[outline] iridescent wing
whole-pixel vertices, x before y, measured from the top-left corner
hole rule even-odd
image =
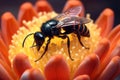
[[[77,16],[81,13],[82,9],[82,7],[81,6],[78,6],[71,8],[62,13],[55,17],[53,18],[55,19],[59,21],[60,21],[66,18],[67,17],[73,16]]]
[[[67,17],[59,22],[56,26],[57,26],[57,28],[68,26],[73,25],[79,25],[89,23],[91,20],[84,17],[72,16],[71,17]]]

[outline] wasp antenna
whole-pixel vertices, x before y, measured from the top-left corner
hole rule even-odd
[[[35,34],[33,33],[31,33],[27,35],[24,39],[22,45],[23,48],[24,46],[25,40],[30,36]]]

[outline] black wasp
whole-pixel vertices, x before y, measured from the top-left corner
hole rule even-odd
[[[90,21],[90,20],[83,17],[78,16],[81,12],[82,11],[82,7],[81,6],[77,6],[77,7],[70,8],[70,9],[62,13],[50,20],[49,20],[42,24],[41,28],[40,26],[41,32],[37,32],[28,34],[25,38],[23,42],[22,47],[24,47],[25,40],[26,40],[28,36],[33,35],[34,35],[34,41],[32,47],[36,46],[38,51],[39,51],[44,42],[46,37],[48,37],[49,38],[46,45],[45,49],[42,55],[36,60],[35,61],[35,62],[41,59],[44,55],[48,49],[48,45],[50,44],[51,39],[55,36],[56,36],[63,39],[67,39],[67,44],[69,56],[71,60],[73,60],[70,54],[70,40],[67,34],[74,33],[76,34],[79,42],[84,48],[88,49],[89,48],[85,47],[81,41],[81,36],[88,37],[90,37],[90,34],[88,29],[85,25],[85,23],[91,22]],[[63,32],[62,33],[62,28],[65,31]]]

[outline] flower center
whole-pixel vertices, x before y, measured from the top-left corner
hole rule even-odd
[[[76,68],[77,68],[80,63],[84,58],[86,56],[94,51],[100,39],[100,29],[97,28],[97,25],[94,24],[92,20],[91,21],[90,23],[85,24],[89,30],[90,32],[90,37],[81,37],[81,41],[85,46],[90,48],[91,49],[86,49],[80,45],[79,41],[78,40],[76,35],[74,34],[73,33],[68,35],[70,38],[70,49],[71,57],[75,60],[73,61],[69,58],[67,44],[67,39],[63,39],[56,37],[52,38],[52,39],[48,47],[48,49],[45,55],[39,61],[35,62],[42,54],[46,45],[48,38],[46,38],[44,43],[40,50],[38,52],[35,46],[31,48],[31,47],[34,41],[33,35],[28,37],[25,42],[24,45],[24,49],[22,46],[23,41],[26,36],[27,35],[31,33],[35,33],[36,31],[40,31],[40,27],[43,23],[52,18],[56,16],[57,14],[53,12],[49,13],[40,13],[38,18],[33,18],[33,20],[31,21],[25,22],[27,21],[23,21],[24,23],[28,28],[22,27],[16,32],[18,33],[14,35],[12,39],[12,44],[10,46],[9,53],[10,53],[9,57],[12,63],[14,58],[18,53],[23,53],[27,55],[29,59],[32,66],[38,68],[43,72],[45,66],[48,61],[51,57],[59,54],[63,55],[64,58],[68,64],[71,70],[71,73],[73,73]],[[89,18],[88,16],[87,18]]]

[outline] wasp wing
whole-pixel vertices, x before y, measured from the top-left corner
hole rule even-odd
[[[59,21],[58,25],[57,23],[57,28],[68,26],[73,25],[79,25],[89,23],[91,20],[84,17],[72,16],[71,17],[67,17],[61,21]]]
[[[55,19],[59,21],[60,21],[67,17],[74,16],[78,16],[82,10],[82,7],[81,6],[78,6],[71,8],[62,13],[55,17],[53,18]]]

